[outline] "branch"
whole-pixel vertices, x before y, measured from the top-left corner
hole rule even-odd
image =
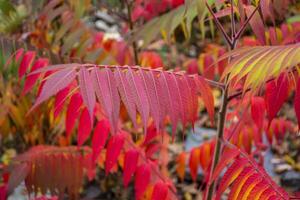
[[[205,4],[206,2],[206,7],[207,7],[211,15],[212,15],[215,22],[218,28],[222,33],[225,38],[225,39],[229,46],[232,46],[233,43],[231,39],[226,32],[218,19],[215,15],[214,13],[208,4],[206,0]]]
[[[125,3],[127,7],[128,15],[128,20],[129,26],[131,33],[134,29],[134,25],[131,17],[131,4],[127,1],[129,0],[125,0]],[[132,44],[133,49],[134,53],[135,64],[137,65],[139,64],[138,55],[138,51],[136,41],[133,41]]]
[[[252,18],[256,12],[259,8],[260,2],[260,0],[259,1],[257,7],[255,9],[247,19],[242,26],[238,32],[235,37],[235,40],[238,40],[245,30],[245,29]]]

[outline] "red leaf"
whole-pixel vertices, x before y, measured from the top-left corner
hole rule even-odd
[[[4,183],[4,185],[0,186],[0,200],[6,200],[7,198],[7,187]]]
[[[19,78],[22,78],[25,74],[28,68],[29,68],[33,61],[35,57],[36,53],[37,52],[31,51],[29,51],[25,53],[21,62],[20,65],[18,73],[19,73]],[[17,61],[17,58],[16,59]]]
[[[54,107],[54,117],[56,118],[61,112],[63,108],[64,102],[65,102],[68,95],[69,93],[70,87],[71,86],[67,87],[58,92],[55,98]]]
[[[235,148],[234,149],[226,148],[221,158],[222,158],[219,162],[215,169],[213,174],[210,180],[211,182],[215,180],[220,174],[222,171],[226,166],[230,162],[236,158],[236,156],[238,156],[240,152]]]
[[[138,200],[141,199],[142,196],[147,188],[148,184],[150,183],[151,175],[151,168],[149,164],[146,163],[138,167],[136,171],[135,186],[136,199]]]
[[[143,145],[147,145],[152,142],[154,138],[158,135],[158,132],[156,128],[153,123],[147,128],[147,130],[143,144]]]
[[[95,161],[96,160],[102,149],[105,145],[106,141],[108,137],[110,128],[109,123],[107,120],[102,120],[98,122],[95,128],[92,140],[93,157],[92,155],[93,161]]]
[[[92,127],[92,125],[88,109],[86,108],[84,108],[81,114],[79,122],[78,131],[78,135],[77,139],[79,147],[80,145],[81,147],[88,138],[90,134]]]
[[[21,48],[19,49],[12,54],[7,60],[4,67],[5,68],[9,65],[10,65],[13,59],[14,58],[15,58],[14,61],[15,62],[17,63],[22,55],[23,55],[24,51],[24,50],[25,49]]]
[[[265,99],[266,108],[268,115],[269,123],[269,125],[276,115],[287,98],[289,93],[289,83],[287,78],[285,74],[281,74],[278,79],[277,81],[273,80],[266,84]]]
[[[294,102],[294,106],[298,122],[298,127],[300,130],[300,78],[298,78],[298,81],[296,90]]]
[[[67,109],[66,118],[66,122],[65,120],[66,126],[65,124],[66,128],[67,137],[69,137],[73,128],[75,124],[76,119],[79,117],[80,112],[80,108],[82,104],[82,100],[83,101],[80,94],[79,93],[75,93],[71,98],[70,102]]]
[[[116,132],[118,124],[119,113],[120,107],[120,99],[116,85],[116,81],[112,72],[109,68],[106,68],[102,70],[100,70],[96,67],[94,67],[91,76],[93,80],[94,86],[95,91],[98,98],[111,124],[111,130],[114,134]]]
[[[210,54],[204,54],[203,57],[204,57],[203,60],[203,76],[208,79],[212,80],[214,79],[215,71],[215,66],[213,65],[215,62],[213,58]]]
[[[125,187],[127,187],[129,183],[131,178],[134,174],[136,170],[138,162],[139,152],[133,148],[125,153],[124,163],[123,182]]]
[[[151,200],[166,200],[168,195],[168,188],[167,184],[161,181],[157,182],[154,186],[154,187],[152,195]]]
[[[96,101],[95,93],[94,91],[93,84],[90,73],[89,72],[85,67],[81,67],[79,73],[79,82],[80,92],[82,96],[84,104],[87,106],[89,113],[91,121],[91,124],[93,121],[93,114]]]
[[[251,102],[251,114],[252,118],[259,130],[262,130],[264,121],[265,109],[266,111],[265,104],[265,100],[261,97],[252,97]]]
[[[30,91],[31,90],[38,79],[40,75],[40,73],[35,73],[37,74],[30,74],[26,77],[23,90],[22,93],[23,95]],[[33,65],[30,72],[32,72],[38,69],[48,65],[49,62],[48,59],[42,58],[40,58],[36,60]]]
[[[112,136],[109,141],[107,147],[106,156],[105,169],[107,175],[113,167],[115,165],[120,154],[124,144],[125,136],[123,132],[116,133],[118,134]]]
[[[40,104],[51,96],[55,94],[66,87],[74,80],[76,76],[76,72],[74,69],[70,69],[66,68],[66,69],[61,70],[54,73],[49,76],[44,85],[41,92],[32,108],[31,108],[29,112],[30,112]]]

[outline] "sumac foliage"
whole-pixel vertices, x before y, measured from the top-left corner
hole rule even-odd
[[[28,194],[38,199],[50,194],[55,198],[63,199],[66,194],[69,199],[79,199],[86,179],[98,181],[97,173],[104,172],[105,177],[122,170],[121,184],[135,192],[129,198],[160,200],[181,199],[180,189],[172,175],[175,170],[180,182],[185,183],[188,173],[195,184],[200,184],[199,172],[203,174],[200,187],[205,200],[232,199],[265,200],[298,198],[276,184],[264,169],[264,153],[268,148],[283,145],[289,140],[298,139],[297,132],[300,126],[300,43],[300,26],[297,3],[291,0],[277,1],[264,0],[256,1],[157,0],[121,1],[108,2],[51,0],[45,3],[41,12],[34,17],[35,21],[30,27],[30,32],[22,33],[21,45],[14,45],[5,62],[1,63],[6,74],[15,65],[18,85],[24,86],[20,91],[22,98],[35,94],[32,106],[29,110],[30,100],[8,100],[14,91],[8,75],[1,76],[0,97],[3,104],[0,116],[9,116],[8,120],[0,120],[7,139],[13,134],[19,140],[35,142],[33,134],[39,132],[52,137],[46,140],[39,136],[39,143],[52,145],[35,145],[25,152],[18,155],[1,167],[0,200],[4,199],[24,180]],[[180,140],[177,133],[182,133],[184,143],[186,135],[198,130],[200,125],[216,130],[216,134],[187,150],[175,148],[170,143]],[[96,31],[85,21],[97,5],[107,11],[96,16],[104,19],[94,25],[105,31]],[[33,131],[28,138],[17,133],[23,129]],[[290,116],[285,113],[292,101],[294,110]],[[10,128],[10,123],[15,123],[17,128]],[[107,29],[120,33],[116,36]],[[108,17],[114,15],[118,20]],[[6,45],[2,42],[3,52]],[[50,127],[43,128],[44,123]],[[23,117],[30,120],[24,122]]]

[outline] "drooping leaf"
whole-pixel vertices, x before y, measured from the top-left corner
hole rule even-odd
[[[167,184],[162,181],[158,181],[154,186],[151,198],[151,200],[166,200],[168,196],[168,188]]]
[[[294,101],[294,106],[296,115],[298,122],[298,127],[300,130],[300,79],[299,77],[297,84],[297,85]]]
[[[189,165],[191,176],[194,182],[196,181],[198,175],[199,161],[200,154],[200,150],[199,148],[195,148],[191,150],[189,161]]]
[[[81,114],[79,121],[78,130],[78,134],[77,138],[78,146],[82,146],[84,143],[88,138],[90,134],[92,129],[92,125],[88,109],[86,108],[84,108]]]
[[[78,79],[79,77],[79,84],[80,90],[83,100],[84,104],[87,106],[89,113],[91,121],[92,123],[93,121],[93,116],[96,99],[93,84],[90,73],[85,67],[81,67],[80,69]]]
[[[76,73],[74,69],[69,69],[67,68],[56,72],[49,76],[44,85],[43,88],[34,105],[29,112],[31,111],[44,101],[48,99],[51,96],[55,94],[66,87],[75,79],[76,75]]]
[[[178,175],[182,182],[184,179],[186,167],[186,154],[187,153],[183,152],[179,154],[176,160],[177,165],[176,170],[176,171]]]
[[[64,103],[66,100],[68,96],[70,90],[70,86],[67,87],[58,92],[55,98],[54,107],[54,116],[55,118],[60,114],[63,109]]]
[[[28,70],[34,59],[36,54],[34,51],[29,51],[25,53],[20,64],[19,71],[18,70],[19,76],[19,78],[22,78],[25,74],[27,70]]]
[[[10,175],[7,188],[9,192],[13,192],[13,189],[17,187],[27,176],[29,172],[29,165],[25,163],[24,163],[17,165],[13,168],[14,172]]]
[[[289,82],[286,75],[285,74],[281,74],[278,79],[277,81],[273,80],[266,84],[265,100],[266,108],[268,114],[269,124],[273,120],[287,98],[289,93]]]
[[[131,178],[134,174],[137,168],[138,160],[139,156],[139,152],[133,148],[125,153],[124,163],[123,182],[124,186],[127,187],[129,183]]]
[[[142,196],[146,190],[150,182],[151,176],[151,169],[150,164],[146,163],[139,166],[138,167],[136,171],[135,182],[135,192],[136,198],[137,200],[141,199]]]
[[[76,119],[79,117],[80,113],[80,108],[82,104],[83,101],[80,94],[78,93],[76,93],[73,95],[72,96],[68,106],[66,116],[65,125],[67,136],[68,137],[69,137],[73,128],[75,124]]]
[[[34,74],[30,74],[26,77],[22,94],[26,94],[27,93],[31,90],[38,79],[40,75],[41,74],[38,73]],[[48,59],[42,58],[40,58],[36,60],[31,68],[30,72],[32,72],[43,67],[47,66],[49,62]]]
[[[252,118],[259,130],[262,130],[264,121],[264,117],[266,109],[265,106],[265,102],[264,98],[260,97],[252,97],[251,102],[251,114]]]
[[[119,132],[111,137],[108,143],[107,148],[106,154],[105,169],[107,175],[113,167],[117,162],[117,160],[120,154],[124,144],[125,138],[125,136],[123,132]]]
[[[109,123],[106,119],[99,121],[96,126],[94,130],[92,141],[92,146],[93,154],[92,158],[94,162],[95,161],[99,155],[103,147],[104,147],[109,134],[110,128]]]
[[[112,132],[115,133],[117,126],[119,113],[120,105],[120,97],[119,97],[116,85],[116,81],[113,74],[111,70],[107,68],[102,69],[104,70],[99,70],[99,69],[95,67],[92,71],[92,79],[93,81],[96,94],[99,100],[102,104],[108,118],[112,126],[111,127]]]

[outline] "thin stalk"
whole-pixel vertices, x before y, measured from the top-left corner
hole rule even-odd
[[[134,27],[134,24],[131,17],[131,6],[130,2],[127,2],[130,0],[125,0],[125,3],[127,7],[128,15],[128,20],[130,31],[133,31]],[[135,64],[138,65],[139,65],[138,53],[138,49],[137,46],[136,41],[133,41],[132,44],[134,56]]]

